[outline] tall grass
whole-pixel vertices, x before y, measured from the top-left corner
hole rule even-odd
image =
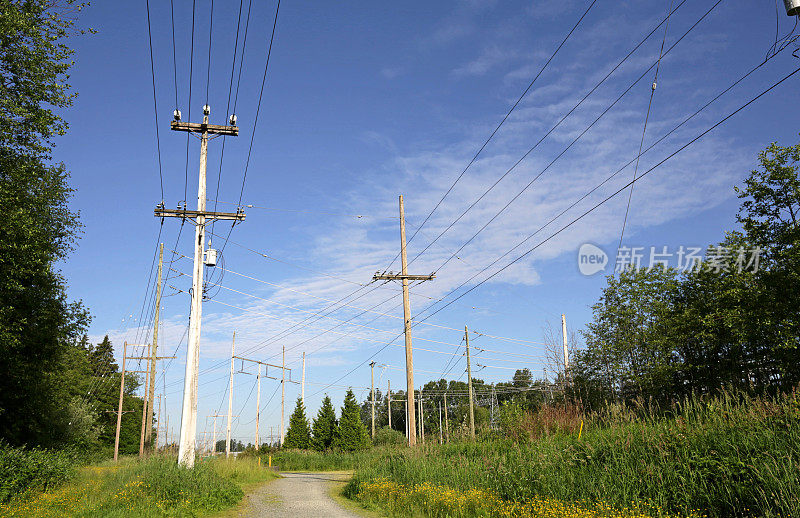
[[[670,418],[637,409],[638,415],[617,408],[593,417],[585,426],[580,440],[575,432],[540,436],[535,440],[516,442],[506,439],[423,447],[413,451],[385,450],[368,459],[358,459],[355,475],[345,492],[355,498],[365,486],[383,480],[409,487],[433,482],[463,492],[475,489],[487,490],[506,502],[523,502],[542,497],[590,505],[599,502],[621,509],[635,507],[655,516],[705,514],[711,517],[754,516],[800,516],[800,404],[796,394],[769,399],[724,394],[711,400],[690,399],[675,408]]]
[[[113,517],[197,516],[201,516],[234,507],[244,496],[243,485],[270,479],[276,475],[271,471],[259,466],[255,459],[228,461],[221,459],[199,461],[192,470],[178,466],[174,458],[156,457],[141,462],[127,458],[117,466],[109,462],[99,465],[83,468],[75,480],[59,487],[28,498],[14,500],[7,504],[0,505],[0,516],[44,517],[49,516]]]

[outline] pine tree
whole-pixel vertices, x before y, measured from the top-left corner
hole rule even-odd
[[[353,451],[365,449],[368,447],[370,441],[367,429],[360,417],[360,409],[353,392],[350,388],[346,394],[341,413],[341,417],[338,428],[338,433],[334,443],[337,448],[346,451]]]
[[[305,414],[305,409],[301,398],[298,396],[296,407],[290,418],[289,427],[286,434],[283,447],[287,448],[308,449],[311,445],[310,426]]]
[[[95,376],[104,376],[111,372],[115,372],[119,369],[116,363],[115,364],[113,346],[107,334],[103,341],[89,350],[89,357],[92,367]]]
[[[337,428],[338,424],[334,408],[331,401],[330,397],[326,395],[316,418],[313,423],[313,435],[312,446],[319,451],[330,449],[333,445],[337,432]]]

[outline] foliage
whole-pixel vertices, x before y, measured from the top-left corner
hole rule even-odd
[[[309,424],[305,414],[305,409],[302,400],[299,396],[296,403],[296,407],[290,418],[289,427],[286,433],[284,442],[281,446],[285,448],[308,449],[311,447],[311,436]]]
[[[373,445],[378,446],[401,446],[407,444],[407,440],[405,434],[393,429],[386,427],[376,430],[375,436],[373,439]]]
[[[255,459],[241,459],[231,462],[221,459],[210,459],[199,462],[192,470],[178,465],[172,457],[154,457],[142,462],[132,459],[123,459],[119,466],[108,463],[84,468],[76,479],[58,488],[26,498],[17,499],[6,505],[0,505],[0,514],[22,515],[36,517],[62,516],[111,517],[195,516],[211,514],[236,505],[244,495],[242,485],[269,480],[275,476],[274,472],[260,467]]]
[[[634,410],[619,404],[588,417],[580,441],[575,431],[545,436],[525,444],[516,444],[503,439],[473,443],[461,442],[409,450],[375,450],[371,459],[362,459],[349,486],[350,495],[358,494],[362,483],[373,483],[382,479],[407,486],[434,482],[462,492],[474,489],[490,491],[506,502],[527,502],[537,498],[591,504],[601,502],[621,510],[635,502],[640,511],[655,515],[688,515],[698,510],[710,517],[737,516],[796,516],[800,511],[800,504],[795,496],[800,490],[800,472],[796,468],[800,459],[800,398],[794,393],[782,396],[753,398],[742,394],[725,393],[715,398],[689,398],[673,408],[673,417],[663,417],[643,407]]]
[[[367,429],[361,419],[359,407],[357,403],[352,389],[349,388],[345,396],[340,418],[337,435],[334,444],[336,448],[346,451],[355,451],[364,449],[368,447],[370,441]]]
[[[54,265],[67,258],[80,231],[77,214],[69,209],[68,203],[73,191],[67,183],[68,175],[64,166],[50,162],[54,136],[63,134],[68,126],[55,111],[68,107],[74,97],[67,82],[71,51],[64,42],[74,26],[73,13],[82,6],[68,0],[59,5],[43,0],[20,1],[0,0],[0,205],[4,209],[0,225],[0,357],[0,436],[14,444],[55,445],[67,435],[69,412],[62,412],[63,402],[71,399],[71,388],[61,375],[60,364],[71,348],[78,344],[90,318],[82,305],[67,300],[65,280]]]
[[[312,444],[313,448],[319,451],[323,451],[331,448],[335,439],[338,427],[338,423],[333,405],[329,396],[326,395],[315,419],[313,423],[313,435]]]
[[[0,503],[8,502],[13,498],[22,498],[34,491],[50,489],[72,478],[77,472],[78,457],[73,450],[52,450],[16,448],[0,441]]]

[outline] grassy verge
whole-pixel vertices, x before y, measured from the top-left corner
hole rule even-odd
[[[522,443],[500,440],[421,447],[414,451],[387,449],[334,458],[333,463],[351,462],[356,473],[344,492],[348,497],[379,506],[394,516],[642,516],[777,517],[800,516],[800,402],[795,394],[775,399],[751,399],[727,395],[707,402],[689,401],[669,417],[642,417],[586,426],[579,440],[576,434],[561,433]],[[311,456],[294,455],[286,459],[322,470],[327,461]]]
[[[244,496],[243,487],[276,477],[272,471],[259,467],[255,459],[245,459],[227,462],[223,459],[199,461],[192,471],[179,467],[173,458],[157,457],[142,462],[132,459],[124,459],[118,466],[109,462],[83,468],[73,480],[61,486],[27,498],[14,499],[9,503],[0,505],[0,516],[48,517],[53,516],[109,517],[202,516],[235,506]]]

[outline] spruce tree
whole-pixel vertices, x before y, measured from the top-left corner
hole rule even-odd
[[[316,418],[313,423],[313,433],[312,446],[319,451],[323,451],[332,447],[337,433],[337,428],[338,424],[334,408],[331,401],[330,397],[326,395]]]
[[[290,418],[289,427],[286,434],[283,447],[287,448],[308,449],[311,445],[310,426],[305,414],[305,409],[301,398],[298,396],[296,407]]]
[[[360,409],[352,390],[353,389],[349,389],[346,394],[341,413],[338,429],[338,433],[334,443],[337,448],[346,451],[353,451],[365,449],[368,447],[370,441],[367,429],[360,417]]]

